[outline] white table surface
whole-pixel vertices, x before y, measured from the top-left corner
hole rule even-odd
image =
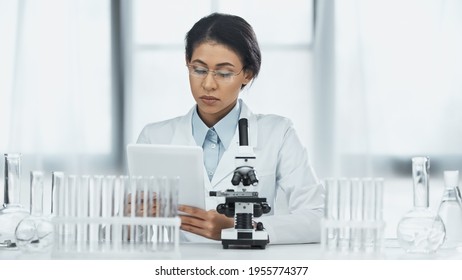
[[[428,254],[410,254],[406,253],[396,245],[396,240],[385,240],[386,247],[379,253],[346,253],[338,252],[330,253],[323,251],[320,244],[302,244],[282,245],[270,244],[264,250],[260,249],[223,249],[220,243],[185,243],[180,245],[179,252],[167,253],[152,252],[148,254],[138,255],[121,251],[121,254],[114,254],[106,255],[98,253],[87,255],[80,253],[72,253],[59,256],[48,254],[38,254],[24,253],[18,250],[0,250],[0,260],[33,259],[159,259],[206,260],[331,260],[337,260],[341,259],[350,260],[366,260],[370,259],[375,260],[449,260],[453,259],[462,260],[462,249],[439,249],[436,253]]]

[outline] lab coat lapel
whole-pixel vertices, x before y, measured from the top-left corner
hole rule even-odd
[[[194,106],[188,113],[179,120],[179,123],[177,127],[176,127],[173,135],[171,144],[174,145],[185,145],[196,146],[196,144],[194,138],[192,134],[192,127],[191,123],[193,111],[196,107]]]
[[[238,150],[238,134],[236,131],[231,142],[227,150],[223,154],[222,158],[221,158],[217,167],[214,175],[211,182],[213,188],[217,187],[220,183],[228,177],[234,170],[234,159],[236,154]],[[230,186],[227,188],[231,188],[231,184]],[[230,180],[228,183],[230,184]]]
[[[216,188],[221,183],[233,172],[236,167],[235,164],[235,157],[238,153],[239,141],[239,137],[238,128],[237,126],[231,143],[227,150],[224,153],[217,167],[214,175],[211,182],[212,188]],[[257,148],[257,141],[258,129],[256,116],[252,113],[243,101],[241,101],[241,113],[239,118],[248,118],[249,136],[249,143],[252,147]],[[226,188],[232,188],[231,183],[229,179],[229,187]]]

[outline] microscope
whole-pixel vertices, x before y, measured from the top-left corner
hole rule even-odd
[[[238,153],[235,157],[235,163],[236,167],[231,181],[232,185],[238,187],[237,192],[233,189],[229,189],[225,191],[211,191],[209,196],[225,197],[225,203],[217,205],[217,212],[231,218],[234,217],[235,221],[234,228],[223,229],[221,233],[222,244],[224,249],[228,249],[230,246],[248,248],[253,249],[257,248],[264,249],[269,242],[268,234],[264,229],[263,225],[260,221],[254,226],[253,221],[253,217],[258,217],[270,212],[271,208],[267,203],[265,198],[259,198],[257,192],[247,190],[248,187],[254,187],[258,185],[258,180],[254,168],[256,157],[252,147],[248,145],[248,120],[244,118],[239,120],[239,148]]]

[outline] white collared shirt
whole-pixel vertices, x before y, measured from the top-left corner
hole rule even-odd
[[[231,142],[238,123],[240,112],[240,101],[238,101],[232,110],[223,118],[212,127],[209,128],[202,120],[197,112],[197,105],[192,116],[192,133],[197,145],[203,147],[204,164],[209,180],[211,181],[218,165],[218,164],[224,153],[228,148]]]

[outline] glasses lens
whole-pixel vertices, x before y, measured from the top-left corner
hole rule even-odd
[[[218,70],[220,71],[215,71],[215,75],[214,75],[216,80],[225,81],[231,81],[235,75],[234,72],[223,70]]]
[[[216,81],[223,82],[229,82],[233,80],[234,76],[238,75],[231,71],[227,70],[215,70],[217,71],[210,70],[202,66],[194,65],[188,65],[189,72],[192,76],[200,78],[204,78],[208,75],[209,71],[213,76]]]
[[[204,78],[208,74],[209,70],[203,67],[194,65],[190,65],[188,68],[191,75],[198,77],[200,77]]]

